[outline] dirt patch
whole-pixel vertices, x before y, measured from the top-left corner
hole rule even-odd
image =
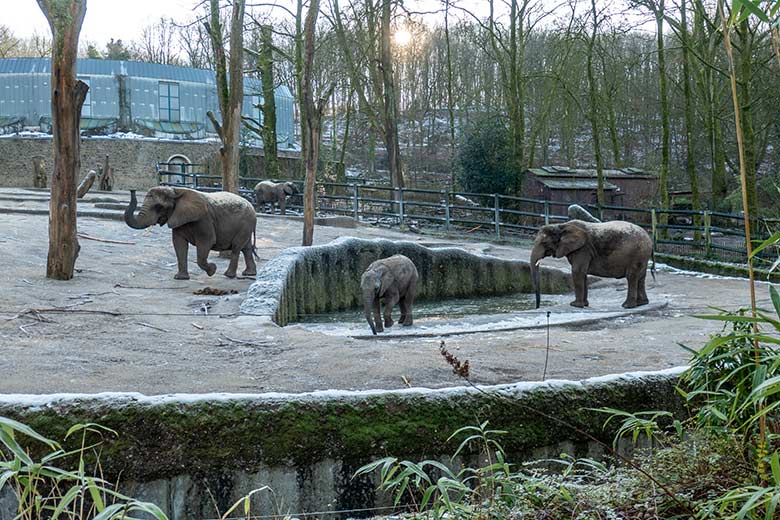
[[[262,318],[238,315],[238,308],[252,280],[224,278],[228,260],[213,254],[210,260],[218,265],[217,275],[210,278],[197,268],[191,247],[190,281],[174,281],[176,266],[169,229],[157,227],[142,231],[132,230],[120,221],[87,217],[79,218],[79,232],[102,241],[82,239],[76,277],[69,282],[46,280],[47,216],[33,213],[47,209],[46,202],[35,192],[25,192],[32,196],[0,201],[0,244],[4,259],[0,280],[0,364],[2,393],[138,391],[143,393],[301,391],[328,389],[402,388],[407,385],[441,387],[460,383],[439,352],[439,338],[415,338],[380,341],[335,337],[297,326],[280,328]],[[643,315],[615,318],[599,325],[551,329],[548,377],[576,379],[615,372],[658,369],[683,364],[688,357],[678,342],[699,348],[718,324],[689,317],[714,305],[731,308],[747,303],[747,281],[738,279],[708,279],[661,270],[656,285],[649,281],[650,301],[669,300],[668,307]],[[548,333],[541,329],[448,337],[447,350],[470,363],[472,380],[487,384],[541,379]],[[298,245],[302,232],[300,221],[262,217],[258,217],[257,240],[260,266],[284,248]],[[343,235],[436,242],[430,238],[363,226],[352,230],[324,227],[315,229],[315,242],[324,243]],[[607,281],[591,292],[591,313],[623,301],[624,281]],[[509,258],[528,258],[528,248],[460,241],[469,250]],[[239,294],[192,294],[206,287]],[[760,304],[770,305],[766,284],[759,287]],[[100,214],[90,203],[79,203],[79,208]],[[7,213],[19,209],[29,210],[27,214]]]

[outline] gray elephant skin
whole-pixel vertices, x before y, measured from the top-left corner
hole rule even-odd
[[[227,192],[204,193],[186,188],[162,186],[149,189],[139,211],[135,214],[137,203],[135,190],[131,190],[130,204],[124,214],[125,222],[132,228],[143,229],[155,224],[166,225],[172,229],[172,239],[178,265],[178,271],[174,278],[180,280],[189,279],[187,260],[189,243],[197,248],[197,265],[211,277],[216,270],[216,264],[207,262],[209,251],[231,251],[229,268],[223,273],[230,278],[236,277],[239,253],[243,253],[246,265],[243,276],[254,276],[256,272],[254,237],[256,225],[256,213],[251,203],[238,195]]]
[[[384,327],[390,327],[394,324],[391,315],[393,306],[399,304],[401,312],[399,323],[405,326],[411,326],[413,322],[412,311],[418,278],[418,272],[414,264],[408,257],[401,255],[395,255],[388,258],[378,260],[370,264],[361,277],[361,290],[364,306],[365,316],[373,335],[384,330],[380,314],[380,300],[384,306]]]
[[[285,215],[286,203],[286,198],[299,192],[296,186],[293,182],[283,182],[261,181],[255,185],[254,191],[257,208],[259,209],[267,203],[271,203],[272,207],[272,212],[274,203],[278,203],[281,215]]]
[[[648,303],[645,285],[648,261],[653,256],[653,243],[647,232],[637,225],[623,221],[611,221],[603,223],[593,223],[576,220],[572,220],[561,224],[542,226],[535,240],[530,259],[530,265],[537,309],[540,302],[539,273],[538,264],[544,257],[551,256],[558,258],[566,257],[571,265],[575,297],[571,305],[577,307],[588,307],[587,276],[592,275],[610,278],[627,278],[628,284],[627,298],[621,306],[631,308]]]

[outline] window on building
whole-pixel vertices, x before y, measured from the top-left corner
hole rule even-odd
[[[159,112],[161,121],[171,121],[176,122],[180,121],[179,87],[178,83],[160,81],[159,84]]]
[[[81,118],[92,118],[91,92],[91,77],[77,77],[77,79],[85,83],[90,88],[87,92],[86,96],[81,112]]]

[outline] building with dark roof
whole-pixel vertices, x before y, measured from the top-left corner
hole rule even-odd
[[[76,76],[90,86],[82,111],[81,128],[85,134],[111,134],[118,131],[137,133],[144,136],[171,139],[200,139],[217,135],[205,113],[211,111],[220,119],[214,71],[184,67],[129,61],[78,59]],[[0,60],[0,135],[24,130],[51,131],[50,80],[51,75],[50,58],[12,58]],[[290,90],[284,84],[275,89],[277,113],[277,137],[280,150],[297,150],[294,140],[294,101]],[[260,112],[256,105],[262,102],[261,84],[257,79],[245,77],[243,115],[262,121]],[[252,133],[253,144],[262,145],[260,137]]]
[[[529,198],[542,199],[570,204],[593,204],[597,202],[597,174],[595,169],[579,169],[555,166],[544,166],[527,170],[523,184],[523,195]],[[608,205],[617,205],[629,207],[648,207],[656,196],[658,188],[658,179],[656,175],[637,168],[603,169],[605,198]]]

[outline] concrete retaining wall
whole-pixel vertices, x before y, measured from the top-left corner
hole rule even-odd
[[[407,255],[415,264],[419,274],[417,299],[439,299],[496,295],[532,291],[528,261],[502,259],[484,255],[475,255],[458,248],[431,249],[412,242],[398,242],[382,239],[369,240],[350,237],[343,237],[325,245],[286,249],[263,266],[241,306],[241,312],[245,314],[271,317],[277,324],[282,326],[307,313],[319,313],[359,307],[362,303],[360,296],[360,277],[371,262],[397,254]],[[562,293],[571,290],[569,272],[552,268],[541,268],[541,287],[543,293]]]
[[[93,137],[81,139],[81,180],[91,169],[95,169],[104,162],[105,155],[109,155],[115,176],[114,190],[136,189],[146,190],[158,184],[155,167],[158,162],[164,162],[174,155],[185,155],[192,163],[205,163],[212,173],[220,176],[220,168],[218,156],[219,143],[206,141],[195,142],[171,140],[133,139],[117,139]],[[53,166],[53,149],[51,137],[22,138],[18,137],[1,137],[0,142],[0,187],[33,187],[32,158],[42,156],[47,177],[51,178]],[[242,174],[262,178],[263,160],[261,149],[251,149],[242,156]],[[287,178],[298,178],[300,174],[300,160],[296,157],[280,157],[282,172]]]
[[[207,395],[175,395],[151,397],[136,394],[61,395],[43,396],[0,395],[0,415],[23,421],[50,438],[61,440],[71,425],[93,421],[118,431],[118,439],[108,439],[103,447],[101,461],[104,476],[113,482],[121,477],[123,490],[161,505],[173,520],[216,517],[210,494],[223,512],[238,498],[259,486],[270,485],[289,513],[374,507],[388,503],[387,497],[376,496],[375,483],[368,478],[351,479],[355,470],[364,464],[388,455],[410,460],[435,459],[448,461],[460,440],[446,440],[458,428],[489,420],[490,428],[508,431],[500,440],[512,462],[558,456],[565,451],[577,456],[601,457],[606,450],[571,427],[575,427],[611,445],[614,430],[602,431],[605,415],[586,410],[595,407],[609,407],[628,411],[669,410],[681,417],[685,414],[682,399],[674,389],[680,369],[651,373],[639,373],[574,382],[556,381],[484,387],[482,392],[470,387],[435,390],[413,389],[395,391],[317,392],[309,394]],[[259,494],[252,514],[271,514],[268,494]],[[11,520],[12,499],[0,496],[0,520]],[[30,443],[34,456],[41,456],[40,444]],[[71,439],[65,447],[74,447],[81,439]],[[464,461],[468,463],[475,454],[466,452]]]

